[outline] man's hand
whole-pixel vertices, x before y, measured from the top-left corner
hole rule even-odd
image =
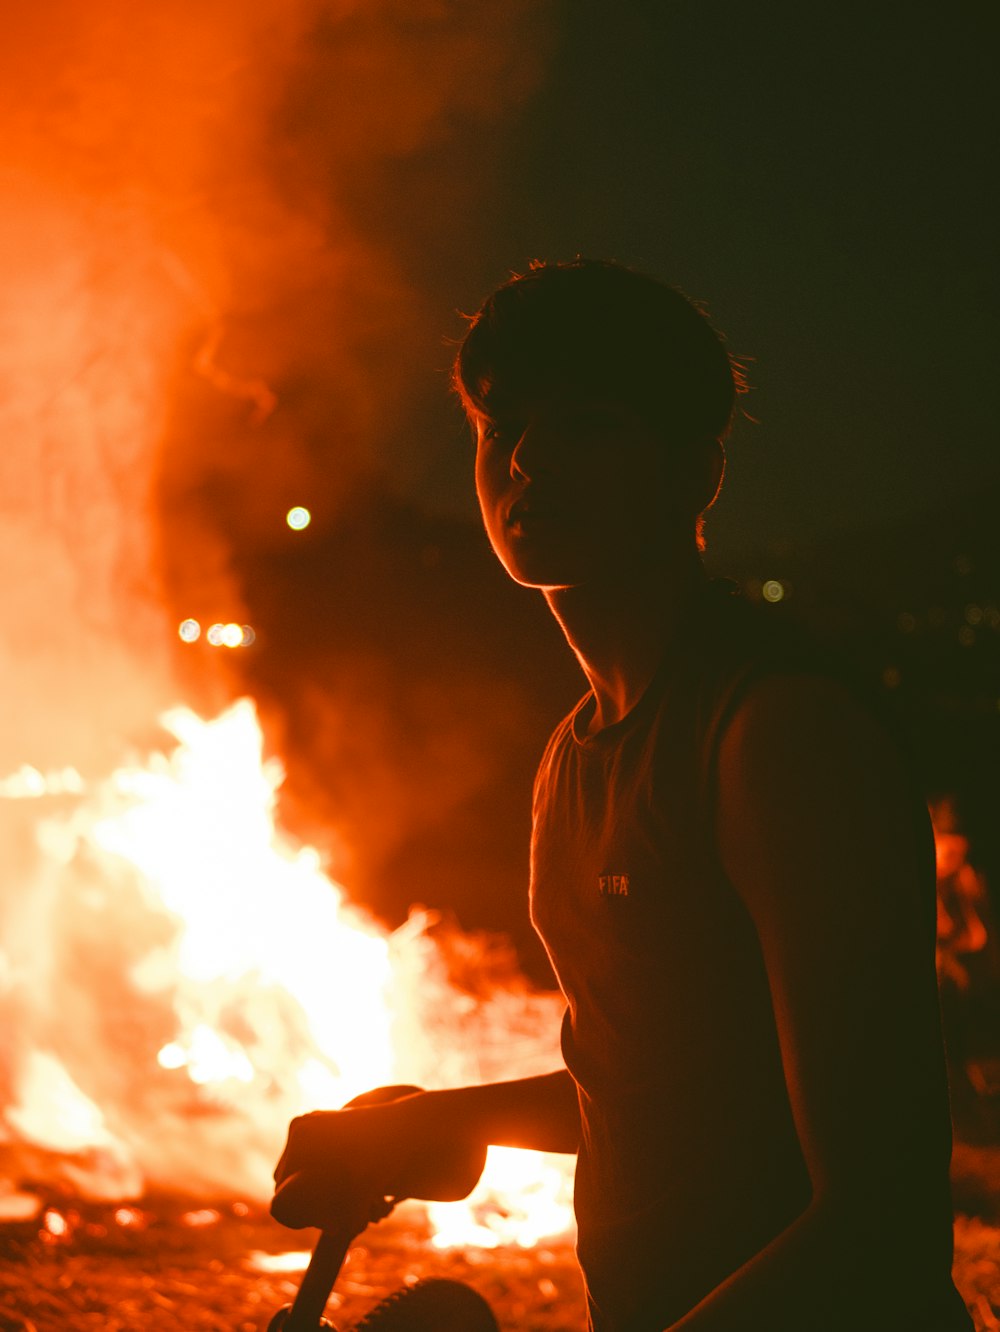
[[[476,1184],[485,1163],[486,1147],[436,1104],[440,1095],[411,1087],[388,1087],[364,1094],[339,1111],[315,1112],[292,1120],[286,1145],[275,1172],[276,1192],[270,1209],[276,1220],[294,1229],[309,1226],[363,1230],[368,1223],[387,1214],[395,1200],[410,1197],[449,1201],[466,1196]]]

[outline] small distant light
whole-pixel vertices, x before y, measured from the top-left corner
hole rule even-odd
[[[147,1223],[147,1215],[137,1208],[127,1207],[120,1207],[114,1211],[115,1222],[122,1228],[144,1229]]]
[[[984,618],[984,613],[983,608],[975,604],[971,604],[965,607],[964,615],[968,624],[974,626],[981,624]]]
[[[311,520],[311,513],[307,508],[300,506],[296,506],[289,510],[286,516],[287,525],[292,529],[297,531],[302,530],[310,524]]]
[[[958,632],[958,637],[961,644],[966,647],[974,645],[976,641],[976,634],[974,629],[967,625],[962,625]]]
[[[891,665],[884,668],[882,675],[882,682],[885,687],[890,689],[898,687],[902,679],[901,671],[896,667]]]
[[[234,623],[228,623],[223,627],[221,637],[221,643],[230,648],[235,648],[241,646],[243,641],[243,629],[241,625]]]
[[[908,633],[914,632],[917,626],[917,621],[916,616],[909,612],[901,612],[897,617],[897,627],[901,632]]]
[[[241,1217],[247,1217],[250,1213],[250,1209],[249,1205],[241,1201],[232,1202],[230,1209],[235,1216]]]
[[[785,587],[780,581],[772,579],[764,582],[762,586],[762,595],[765,600],[773,604],[781,601],[785,595]]]
[[[223,644],[224,640],[225,626],[220,623],[216,623],[209,628],[206,635],[208,642],[213,646],[219,646]]]
[[[198,640],[201,634],[201,624],[195,619],[189,618],[181,622],[178,629],[179,638],[186,643],[192,643]]]
[[[67,1220],[62,1214],[55,1210],[50,1208],[45,1211],[43,1220],[44,1228],[50,1234],[54,1236],[62,1236],[66,1234],[69,1228]]]
[[[256,639],[256,634],[252,626],[248,625],[241,626],[242,632],[242,637],[241,646],[248,647],[252,645]]]
[[[194,1228],[200,1228],[216,1224],[220,1219],[220,1213],[214,1209],[207,1208],[187,1212],[182,1215],[180,1219],[183,1225]]]

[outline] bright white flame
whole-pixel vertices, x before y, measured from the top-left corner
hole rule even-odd
[[[239,1055],[253,1064],[250,1052],[218,1034],[218,985],[277,986],[298,1000],[331,1074],[326,1104],[332,1106],[389,1077],[392,1063],[391,1024],[385,992],[391,978],[387,941],[381,931],[344,905],[341,893],[323,874],[313,848],[293,848],[275,839],[272,814],[283,773],[278,761],[261,762],[261,738],[252,703],[243,699],[215,722],[204,722],[186,708],[173,709],[161,721],[181,744],[172,759],[117,773],[119,789],[132,800],[128,808],[93,825],[90,836],[102,849],[122,857],[141,871],[156,900],[176,917],[175,965],[183,979],[185,1028],[174,1040],[194,1081],[204,1082],[232,1076]],[[140,987],[156,989],[163,983],[162,954],[153,954],[134,976]]]
[[[178,744],[173,753],[121,768],[67,813],[62,807],[36,827],[51,887],[26,897],[33,910],[5,948],[8,990],[32,994],[62,978],[57,950],[39,975],[38,939],[57,941],[63,956],[80,958],[78,983],[94,987],[47,999],[63,1043],[51,1053],[30,1052],[10,1070],[16,1093],[6,1119],[18,1136],[62,1152],[89,1152],[86,1167],[63,1171],[83,1192],[115,1200],[139,1195],[141,1178],[265,1199],[289,1118],[308,1109],[335,1107],[377,1085],[402,1082],[431,1087],[545,1072],[557,1065],[561,997],[537,994],[512,970],[474,996],[451,985],[430,915],[417,913],[392,936],[345,902],[342,890],[324,875],[317,851],[292,844],[274,830],[274,809],[283,773],[279,762],[262,760],[262,739],[252,702],[244,699],[212,722],[178,707],[160,720]],[[494,1150],[482,1182],[467,1203],[433,1208],[440,1245],[524,1243],[571,1228],[570,1159]],[[499,977],[502,966],[482,941],[454,933],[445,940],[465,972]],[[109,959],[122,959],[107,995]]]
[[[486,1167],[479,1183],[468,1199],[459,1203],[434,1203],[428,1205],[428,1213],[435,1230],[433,1244],[440,1249],[472,1245],[492,1248],[503,1244],[533,1247],[542,1237],[569,1233],[573,1224],[572,1197],[572,1157],[491,1146],[488,1152]],[[496,1197],[504,1198],[506,1207],[503,1212],[495,1208]]]
[[[79,1088],[57,1058],[46,1052],[36,1050],[29,1052],[21,1074],[18,1103],[6,1109],[5,1116],[9,1124],[26,1140],[55,1151],[76,1152],[87,1148],[107,1146],[111,1141],[101,1110]]]
[[[191,1081],[200,1085],[223,1082],[231,1078],[248,1084],[254,1080],[254,1069],[244,1050],[208,1026],[201,1024],[195,1027],[185,1042],[170,1042],[158,1053],[157,1060],[161,1067],[172,1069],[186,1067]]]
[[[307,508],[300,506],[296,506],[289,510],[286,516],[287,525],[293,530],[297,531],[305,529],[311,523],[311,513]]]

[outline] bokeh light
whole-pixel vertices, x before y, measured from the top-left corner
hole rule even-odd
[[[179,636],[184,643],[191,643],[197,641],[201,634],[201,628],[200,624],[196,619],[188,618],[181,622],[178,629]]]
[[[286,516],[287,525],[292,529],[296,531],[302,530],[310,524],[311,520],[311,513],[307,508],[300,506],[296,506],[289,510]]]
[[[209,628],[206,635],[208,642],[213,646],[222,646],[225,627],[222,623],[216,623]]]
[[[786,594],[786,588],[779,580],[771,579],[764,582],[762,588],[762,594],[765,600],[771,603],[776,603],[782,600]]]
[[[243,629],[241,625],[234,623],[228,623],[223,627],[221,637],[221,643],[230,648],[235,648],[243,645]]]
[[[241,646],[248,647],[254,643],[256,639],[256,634],[252,626],[248,625],[242,625],[242,641]]]

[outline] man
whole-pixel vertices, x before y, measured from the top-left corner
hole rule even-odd
[[[487,536],[510,576],[546,597],[591,688],[550,739],[535,783],[530,909],[567,1000],[562,1070],[546,1077],[437,1092],[294,1120],[276,1178],[275,1216],[291,1225],[322,1224],[335,1191],[376,1215],[382,1197],[461,1197],[475,1184],[488,1142],[577,1153],[578,1247],[594,1332],[957,1332],[973,1326],[951,1279],[950,1119],[936,984],[934,852],[927,810],[887,729],[870,705],[801,633],[777,627],[702,570],[702,514],[717,494],[739,375],[706,317],[675,289],[610,262],[537,265],[497,290],[473,319],[456,361],[455,384],[476,435],[476,487]]]

